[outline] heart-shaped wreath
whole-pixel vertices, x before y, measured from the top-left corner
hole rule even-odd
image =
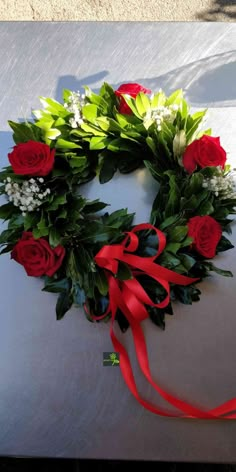
[[[85,86],[85,95],[64,89],[62,104],[50,98],[40,98],[44,108],[33,112],[34,120],[23,123],[8,122],[14,133],[15,146],[8,155],[10,165],[0,173],[0,193],[6,195],[8,202],[0,207],[0,218],[8,222],[8,227],[0,234],[1,254],[11,251],[11,257],[23,266],[29,276],[43,277],[44,283],[43,290],[59,294],[56,308],[57,318],[61,319],[73,304],[83,307],[89,320],[111,319],[111,337],[115,351],[119,353],[122,374],[132,393],[143,406],[160,415],[205,418],[235,418],[236,399],[210,411],[200,410],[172,396],[160,388],[151,377],[141,322],[148,317],[160,327],[165,328],[165,314],[172,314],[172,301],[177,299],[186,304],[199,300],[200,292],[197,284],[212,271],[231,277],[231,272],[219,269],[211,261],[216,254],[234,247],[224,234],[229,232],[236,204],[236,197],[233,175],[218,137],[212,137],[210,129],[198,131],[207,110],[192,114],[181,90],[174,91],[168,98],[162,90],[154,93],[138,84],[123,84],[115,91],[105,82],[97,95]],[[150,221],[132,227],[133,215],[122,209],[111,213],[101,212],[107,205],[99,200],[89,201],[80,194],[80,186],[97,176],[102,185],[110,180],[116,172],[127,173],[145,165],[159,185],[159,190],[151,208]],[[180,414],[161,410],[142,399],[138,393],[127,352],[114,333],[113,324],[117,320],[123,332],[131,325],[140,368],[150,383],[166,400],[180,410]]]

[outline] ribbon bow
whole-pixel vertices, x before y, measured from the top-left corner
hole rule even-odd
[[[92,315],[93,320],[101,320],[111,312],[111,321],[110,334],[114,349],[120,356],[120,366],[123,377],[128,387],[140,404],[150,411],[160,416],[209,419],[236,419],[236,399],[232,399],[216,408],[208,411],[197,408],[163,390],[153,379],[150,370],[146,342],[140,323],[149,316],[145,305],[161,308],[166,307],[170,301],[170,283],[187,286],[200,279],[183,276],[161,266],[154,261],[163,251],[166,245],[165,235],[159,230],[150,224],[141,224],[134,227],[126,236],[121,244],[104,246],[95,257],[95,261],[98,266],[106,270],[109,290],[109,306],[103,315],[99,316]],[[133,336],[137,358],[142,372],[154,389],[169,403],[182,413],[174,413],[157,407],[143,399],[138,392],[128,354],[124,347],[115,335],[113,327],[118,308],[125,315],[130,325]],[[133,254],[138,248],[139,240],[136,233],[142,230],[154,230],[159,242],[158,249],[155,255],[150,257],[143,257]],[[166,297],[159,303],[154,303],[150,298],[135,276],[145,274],[152,278],[166,290]],[[116,277],[119,261],[128,264],[132,274],[133,279],[120,281]]]

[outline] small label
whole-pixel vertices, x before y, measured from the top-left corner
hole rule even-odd
[[[119,366],[120,361],[119,360],[119,353],[113,352],[103,352],[103,366]]]

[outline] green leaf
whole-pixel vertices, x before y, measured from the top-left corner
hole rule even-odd
[[[111,141],[110,138],[101,136],[99,137],[92,137],[89,144],[89,149],[92,150],[100,150],[106,148],[107,146],[110,142]]]
[[[145,94],[142,92],[140,92],[136,97],[135,102],[139,115],[143,117],[147,112],[149,109],[150,111],[150,101],[146,94]]]
[[[51,227],[49,231],[49,243],[51,247],[57,247],[61,242],[61,236],[58,230],[54,227]]]
[[[92,244],[101,243],[107,243],[110,237],[113,237],[118,234],[116,228],[111,227],[101,223],[101,221],[92,221],[94,222],[89,222],[87,223],[82,235],[81,235],[80,239],[83,243],[85,241]]]
[[[183,90],[181,89],[179,89],[175,91],[166,99],[166,106],[168,106],[174,104],[180,105],[182,101],[183,97]]]
[[[231,271],[221,269],[215,266],[213,263],[209,262],[204,262],[204,266],[210,271],[213,271],[218,274],[227,277],[233,277],[233,275]]]
[[[40,101],[46,110],[49,112],[53,115],[64,116],[64,117],[68,115],[68,111],[66,109],[62,104],[55,100],[50,98],[43,97],[39,97]]]
[[[165,249],[169,252],[173,254],[176,254],[179,249],[180,249],[181,245],[180,243],[169,243],[167,244]]]
[[[0,207],[0,219],[6,220],[10,219],[16,210],[13,205],[12,203],[8,203],[1,206]]]
[[[205,130],[203,130],[198,132],[196,136],[196,139],[200,139],[202,136],[207,135],[211,136],[212,132],[212,130],[213,129],[209,128]]]
[[[74,142],[65,140],[66,139],[59,138],[56,143],[56,148],[67,149],[76,149],[81,148],[81,146]]]
[[[99,291],[101,295],[106,296],[108,292],[108,283],[107,279],[103,270],[100,270],[95,273],[95,284]]]
[[[125,95],[122,95],[125,101],[128,105],[136,117],[140,119],[141,121],[142,117],[138,111],[135,103],[135,99],[129,96],[129,95],[123,94]]]
[[[169,235],[171,242],[179,242],[183,241],[183,240],[186,236],[188,232],[188,227],[186,226],[176,226],[176,227],[172,229],[170,235]]]
[[[66,292],[62,292],[59,296],[57,301],[56,308],[56,312],[57,320],[61,320],[64,316],[66,312],[70,309],[73,303],[73,299],[70,293]]]
[[[65,119],[60,117],[58,117],[54,123],[55,128],[56,127],[60,127],[65,125],[66,123]]]
[[[16,123],[12,121],[9,120],[8,123],[9,125],[12,129],[14,131],[13,138],[16,144],[20,143],[24,143],[30,140],[39,141],[41,141],[41,130],[31,123]]]
[[[19,239],[18,236],[18,231],[14,229],[12,230],[7,229],[7,230],[2,231],[0,235],[0,245],[5,244],[9,242],[12,242],[12,240]]]
[[[221,252],[226,251],[235,247],[234,246],[225,236],[222,236],[220,241],[219,242],[217,246],[217,252]]]
[[[190,126],[188,126],[188,130],[186,134],[186,137],[187,143],[191,142],[194,138],[197,130],[207,111],[208,110],[203,110],[203,111],[195,113],[189,120]]]
[[[64,205],[67,201],[67,197],[65,193],[64,194],[58,195],[55,196],[52,202],[47,208],[48,212],[49,211],[57,210],[59,205]]]
[[[117,169],[117,163],[118,159],[114,154],[110,154],[110,156],[109,157],[106,153],[103,158],[102,163],[100,168],[99,179],[100,183],[103,184],[111,180],[115,173]]]
[[[130,269],[128,265],[122,262],[119,262],[118,269],[118,273],[117,271],[116,277],[120,280],[128,280],[133,279],[132,271]]]
[[[94,93],[88,86],[84,86],[84,88],[86,92],[86,96],[89,101],[93,104],[98,105],[102,112],[103,111],[107,110],[107,103],[105,99],[101,96]]]
[[[37,225],[37,228],[40,233],[40,237],[46,236],[50,233],[49,232],[48,224],[42,212],[41,217],[41,218]]]
[[[153,109],[157,108],[161,106],[164,106],[166,102],[166,96],[164,92],[162,91],[161,91],[157,93],[150,99],[151,103],[151,108]]]
[[[132,172],[137,169],[141,167],[140,166],[142,162],[142,156],[137,154],[126,153],[122,153],[122,155],[120,155],[117,163],[119,172],[124,174]]]
[[[115,94],[113,88],[106,82],[104,82],[100,89],[99,95],[103,97],[106,101],[110,100],[114,100],[115,98]]]
[[[132,115],[125,115],[115,112],[114,112],[116,119],[119,124],[121,128],[129,130],[129,131],[132,130],[132,132],[136,132],[137,133],[138,126],[140,126],[140,121],[136,116]]]
[[[35,239],[39,239],[42,235],[40,230],[38,228],[34,228],[33,231],[33,236]]]
[[[63,89],[62,98],[63,96],[63,101],[66,102],[70,99],[72,91],[71,93],[71,90],[67,89]]]
[[[209,201],[203,201],[200,205],[197,210],[197,214],[201,216],[208,215],[212,214],[214,212],[214,208],[211,202]]]
[[[12,250],[14,246],[13,244],[8,244],[10,245],[6,245],[0,252],[0,255],[7,253],[11,251],[12,251]]]
[[[180,301],[184,304],[192,305],[191,287],[187,286],[186,287],[182,286],[175,286],[175,294]]]
[[[84,131],[94,135],[95,136],[102,136],[106,137],[107,136],[104,132],[99,130],[99,129],[92,125],[88,125],[87,123],[82,123],[81,125],[81,129],[84,130]],[[75,129],[75,131],[73,131],[73,134],[77,134]]]
[[[195,211],[199,204],[199,200],[198,199],[195,195],[191,195],[191,197],[189,198],[181,198],[180,206],[180,210],[184,210],[191,213]]]
[[[192,194],[196,194],[202,191],[203,189],[202,185],[204,178],[202,174],[197,172],[195,174],[194,172],[190,178],[188,185],[186,185],[185,194],[186,198],[190,198]]]
[[[181,194],[180,192],[179,185],[177,182],[176,176],[172,174],[168,174],[168,172],[166,173],[169,177],[169,194],[168,199],[165,210],[165,217],[167,218],[177,213],[178,213]]]
[[[58,129],[54,128],[53,128],[46,130],[44,134],[46,140],[55,140],[61,133]]]
[[[82,169],[86,167],[87,165],[87,157],[83,156],[72,156],[69,160],[70,167],[74,169],[75,168],[80,168]]]
[[[16,215],[13,215],[9,221],[8,224],[8,229],[19,229],[19,227],[22,227],[24,223],[25,217],[24,217],[20,214]]]
[[[113,212],[109,215],[104,215],[104,219],[106,224],[110,227],[118,229],[119,228],[126,230],[128,230],[132,222],[134,214],[129,214],[126,209],[121,209]]]
[[[131,152],[134,148],[134,146],[129,141],[128,143],[122,139],[118,138],[114,138],[116,139],[111,140],[107,146],[107,149],[113,152],[117,152],[124,151]],[[135,147],[136,149],[136,146]]]
[[[180,263],[180,262],[179,258],[175,256],[171,253],[165,250],[165,252],[160,256],[161,264],[167,268],[171,269],[171,270],[178,266]]]
[[[190,246],[192,244],[193,240],[193,238],[187,236],[181,243],[181,248]]]
[[[56,217],[56,221],[60,219],[66,219],[68,216],[67,210],[66,208],[62,208],[62,210],[58,213]]]
[[[153,138],[149,136],[146,137],[146,142],[149,147],[155,156],[156,154],[157,156],[157,150],[155,142]]]
[[[54,118],[51,115],[47,114],[43,114],[43,116],[35,122],[37,123],[34,125],[44,131],[44,134],[46,131],[50,131],[50,130],[52,127],[54,122]]]
[[[70,285],[68,279],[64,278],[65,279],[57,280],[52,279],[48,281],[42,290],[43,291],[45,291],[55,293],[68,292]]]
[[[164,230],[175,223],[182,218],[180,216],[179,214],[175,214],[177,215],[173,215],[167,218],[161,223],[159,227],[162,231]]]
[[[165,311],[161,309],[159,309],[155,307],[149,307],[148,310],[151,321],[157,326],[161,328],[163,331],[165,328]]]
[[[179,254],[179,257],[182,263],[188,272],[194,265],[195,265],[196,261],[194,258],[186,254]]]
[[[219,207],[214,209],[214,214],[212,216],[217,220],[223,220],[221,219],[225,220],[229,214],[230,212],[227,208],[223,207]]]
[[[101,202],[98,199],[87,203],[83,210],[84,213],[87,214],[91,213],[95,213],[105,208],[108,204]]]
[[[71,280],[80,282],[81,280],[80,268],[79,263],[74,250],[72,248],[68,254],[66,268],[67,277],[73,279]]]
[[[24,227],[25,231],[29,231],[27,230],[35,228],[39,221],[39,216],[40,218],[39,212],[37,213],[32,212],[28,212],[25,217],[24,220]]]
[[[181,115],[183,119],[184,117],[185,121],[187,117],[189,112],[189,108],[188,104],[184,98],[183,97],[182,102],[180,105]]]
[[[94,104],[86,104],[82,109],[82,113],[84,118],[88,121],[92,123],[95,123],[97,117],[98,111],[98,106]]]

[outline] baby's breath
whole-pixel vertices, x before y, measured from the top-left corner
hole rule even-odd
[[[79,91],[77,92],[72,92],[67,100],[67,103],[64,104],[64,106],[69,112],[73,113],[73,117],[69,118],[69,122],[72,128],[76,128],[81,125],[84,121],[84,119],[82,113],[82,108],[85,104],[85,94],[81,95]]]
[[[8,178],[4,181],[5,185],[5,190],[9,200],[14,206],[18,207],[21,211],[23,216],[25,216],[27,212],[31,212],[37,209],[43,202],[46,196],[50,194],[50,189],[45,187],[44,183],[44,179],[42,177],[38,178],[31,178],[30,180],[26,180],[20,183],[14,182],[10,177],[6,177]]]
[[[145,119],[144,117],[144,121],[148,121],[151,120],[156,123],[157,127],[157,130],[160,131],[162,130],[162,123],[165,122],[173,123],[176,117],[176,114],[178,110],[178,105],[174,104],[173,105],[167,106],[160,106],[152,109],[147,113]]]
[[[225,175],[221,168],[222,167],[217,167],[214,175],[210,178],[204,178],[202,185],[202,187],[212,192],[216,197],[220,197],[222,199],[236,199],[236,174],[234,170]]]

